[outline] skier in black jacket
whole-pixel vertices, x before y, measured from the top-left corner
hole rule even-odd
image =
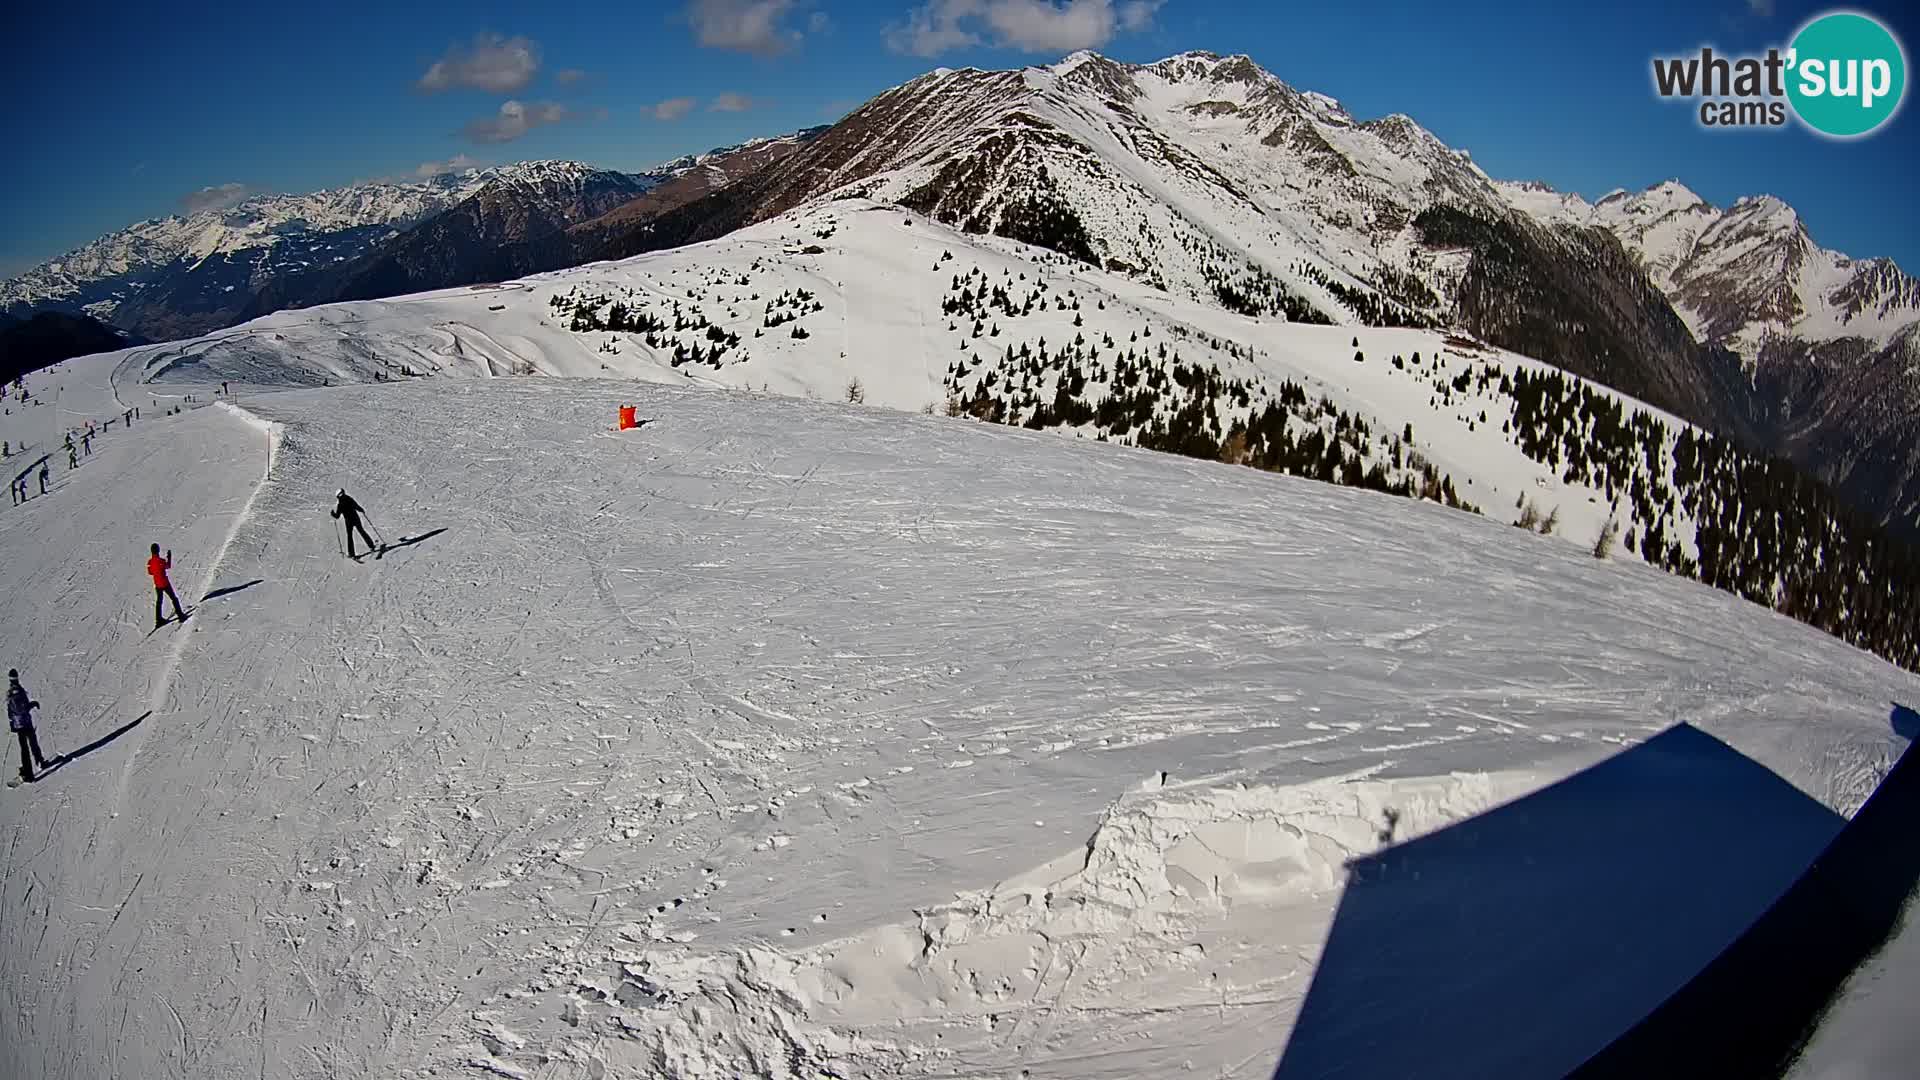
[[[378,547],[362,526],[363,508],[342,489],[337,492],[336,507],[330,512],[330,516],[342,520],[346,539],[346,550],[349,558],[359,558],[354,549],[353,537],[356,530],[365,542],[369,552],[378,552]]]
[[[21,752],[21,777],[24,782],[32,782],[35,778],[34,767],[44,770],[48,767],[38,744],[31,713],[40,703],[31,699],[20,683],[17,670],[10,670],[6,697],[10,728],[17,734]]]

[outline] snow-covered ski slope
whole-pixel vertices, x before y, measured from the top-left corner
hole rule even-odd
[[[103,418],[140,398],[148,419],[106,431],[76,472],[56,462],[54,491],[0,515],[0,642],[38,701],[45,749],[81,753],[34,785],[0,791],[0,1075],[26,1077],[586,1077],[1265,1076],[1275,1068],[1341,897],[1345,861],[1539,788],[1684,720],[1725,741],[1840,814],[1861,803],[1890,760],[1885,702],[1920,696],[1914,676],[1731,596],[1436,505],[1045,433],[732,390],[555,378],[450,379],[242,395],[240,404],[166,416],[146,395],[207,389],[133,379],[162,349],[73,360],[28,381],[51,404],[0,416],[6,438],[49,442],[45,413]],[[344,485],[395,547],[377,562],[343,559],[325,512]],[[171,547],[189,623],[148,634],[147,543]],[[319,334],[354,308],[288,316],[312,372],[351,360]],[[1722,910],[1726,898],[1643,892],[1653,912]],[[899,402],[911,381],[879,363],[854,371]],[[539,323],[485,330],[501,348],[528,349]],[[358,306],[392,320],[448,299]],[[432,329],[346,339],[367,346],[434,338]],[[623,402],[651,421],[635,432],[609,430]],[[241,354],[231,342],[201,351],[208,373]],[[580,366],[581,354],[547,344],[539,362]]]
[[[1516,404],[1498,385],[1499,374],[1555,371],[1546,364],[1438,331],[1309,325],[1238,315],[1000,238],[965,234],[896,208],[854,198],[810,206],[712,242],[613,263],[593,264],[515,282],[282,312],[210,336],[132,351],[122,380],[201,385],[222,380],[266,386],[337,384],[435,373],[472,378],[524,374],[625,378],[760,390],[837,402],[857,378],[868,403],[917,412],[984,389],[1007,399],[1051,402],[1062,378],[1057,366],[1030,377],[1004,359],[1009,350],[1051,355],[1065,347],[1098,375],[1082,394],[1092,400],[1113,391],[1115,358],[1130,351],[1145,369],[1210,368],[1253,389],[1245,402],[1224,395],[1216,401],[1222,428],[1257,411],[1290,381],[1372,426],[1360,457],[1395,471],[1392,443],[1401,440],[1453,481],[1459,496],[1498,520],[1515,521],[1522,498],[1559,517],[1558,540],[1588,548],[1609,516],[1644,536],[1657,522],[1641,519],[1633,501],[1526,455],[1506,427]],[[658,334],[574,329],[576,314],[589,311],[603,324],[614,303],[667,324]],[[1004,291],[1018,315],[980,306],[978,318],[950,310],[957,297]],[[1664,535],[1691,552],[1694,522],[1678,504],[1657,519]],[[714,334],[738,336],[714,362],[674,363],[675,348],[718,349]],[[1671,480],[1671,437],[1660,460],[1644,464],[1646,480]],[[1670,415],[1605,391],[1680,433],[1687,425]]]

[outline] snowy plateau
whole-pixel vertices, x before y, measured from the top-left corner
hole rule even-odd
[[[1511,376],[1543,365],[1435,330],[1306,326],[1233,314],[1003,239],[962,234],[896,207],[843,199],[809,206],[702,245],[488,286],[281,313],[196,339],[71,360],[27,378],[36,406],[9,397],[0,432],[30,462],[94,420],[93,451],[0,521],[7,658],[40,703],[39,737],[58,767],[0,797],[0,1075],[34,1078],[151,1077],[1267,1077],[1293,1052],[1357,866],[1685,733],[1753,766],[1773,788],[1714,849],[1772,853],[1737,891],[1716,859],[1673,847],[1690,817],[1618,789],[1584,815],[1632,825],[1603,858],[1569,833],[1577,864],[1607,869],[1606,904],[1577,876],[1528,886],[1537,949],[1496,930],[1465,965],[1429,951],[1357,958],[1392,969],[1393,992],[1361,987],[1368,1022],[1414,1025],[1447,1003],[1506,1002],[1435,1046],[1438,1075],[1558,1075],[1606,1040],[1590,1017],[1630,1023],[1732,939],[1869,795],[1905,744],[1888,729],[1887,702],[1920,700],[1917,677],[1783,616],[1637,561],[1590,554],[1606,496],[1537,464],[1500,433],[1500,399],[1461,372]],[[1215,404],[1243,415],[1288,384],[1317,404],[1288,422],[1340,424],[1383,463],[1418,452],[1486,513],[1097,441],[1097,423],[1034,432],[948,414],[947,405],[1034,375],[987,363],[1043,338],[1169,374],[1204,366],[1245,387]],[[1687,937],[1649,949],[1596,1011],[1585,979],[1540,979],[1529,963],[1612,964],[1621,940],[1679,925]],[[170,549],[189,620],[148,633],[147,544]],[[365,504],[387,550],[348,562],[326,513],[341,486]],[[1340,1023],[1314,1029],[1315,1062],[1364,1063],[1382,1042]],[[955,282],[1004,287],[1023,314],[954,318]],[[1506,512],[1523,496],[1562,512],[1555,536],[1511,528]],[[1448,911],[1491,910],[1469,875]],[[614,431],[619,406],[636,406],[641,427]],[[1057,390],[1053,367],[1017,400]],[[1778,830],[1758,806],[1793,803]]]
[[[1741,897],[1717,896],[1626,795],[1587,811],[1637,828],[1620,850],[1645,856],[1588,919],[1621,934],[1684,922],[1693,933],[1629,979],[1614,1003],[1647,1010],[1734,936],[1875,787],[1905,743],[1887,730],[1887,702],[1920,699],[1915,676],[1745,600],[1588,548],[1606,505],[1521,454],[1464,396],[1439,405],[1432,384],[1478,365],[1515,374],[1541,365],[1437,331],[1311,327],[1230,314],[1006,240],[961,234],[898,208],[844,200],[801,209],[708,244],[501,284],[282,313],[201,338],[70,360],[27,379],[36,406],[9,400],[0,431],[32,461],[93,420],[92,453],[0,520],[6,652],[41,705],[40,739],[59,767],[0,796],[0,1074],[42,1079],[105,1076],[853,1078],[857,1076],[1272,1076],[1308,998],[1353,866],[1689,729],[1771,772],[1802,824],[1749,837],[1775,860]],[[1090,429],[1020,430],[944,414],[992,373],[959,357],[1129,335],[1158,372],[1160,343],[1263,394],[1290,381],[1388,436],[1402,430],[1486,514],[1098,441]],[[1364,1015],[1393,1025],[1501,986],[1548,1017],[1581,1017],[1580,980],[1533,980],[1527,953],[1495,933],[1465,970],[1395,957],[1396,995],[1367,992]],[[1552,1075],[1600,1044],[1547,1022],[1448,1047],[1461,1077],[1520,1060]],[[956,278],[1045,298],[990,338],[947,316]],[[170,549],[190,620],[148,633],[144,552]],[[385,555],[348,562],[325,511],[342,485],[368,507]],[[1509,527],[1502,512],[1524,495],[1564,509],[1555,537]],[[1368,1061],[1334,1026],[1313,1041],[1322,1061]],[[612,430],[619,405],[637,405],[639,430]]]

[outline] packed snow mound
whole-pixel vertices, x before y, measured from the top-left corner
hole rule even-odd
[[[233,409],[169,409],[213,396],[183,381],[141,382],[140,351],[71,361],[33,380],[41,405],[0,415],[9,442],[44,453],[66,424],[144,405],[144,420],[103,429],[91,457],[0,521],[1,642],[39,701],[42,744],[72,756],[38,783],[1,794],[0,1074],[25,1076],[550,1077],[1033,1074],[1269,1076],[1328,934],[1345,861],[1535,789],[1682,720],[1713,734],[1842,814],[1860,803],[1886,767],[1885,701],[1915,697],[1915,678],[1807,628],[1721,593],[1442,507],[1211,463],[951,419],[743,392],[588,379],[452,379],[244,394]],[[148,634],[147,543],[170,546],[189,621]],[[324,514],[341,486],[367,505],[385,554],[349,563]],[[639,430],[611,430],[620,405],[638,405]]]

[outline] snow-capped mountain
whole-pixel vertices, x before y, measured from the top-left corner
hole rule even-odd
[[[1833,403],[1756,384],[1732,337],[1711,332],[1725,305],[1707,301],[1714,282],[1751,281],[1756,305],[1768,301],[1768,255],[1752,250],[1751,231],[1783,216],[1760,200],[1689,231],[1686,196],[1668,190],[1657,205],[1595,207],[1542,190],[1499,183],[1405,115],[1360,122],[1327,96],[1291,87],[1243,56],[1188,53],[1140,66],[1080,52],[1058,64],[1015,71],[939,70],[879,95],[804,148],[715,194],[626,231],[585,255],[610,259],[714,237],[811,201],[864,196],[920,210],[959,228],[1028,241],[1184,297],[1262,318],[1373,325],[1459,325],[1495,344],[1533,355],[1747,443],[1793,454],[1883,519],[1910,527],[1920,509],[1920,490],[1888,494],[1887,440],[1831,454],[1807,425],[1869,402],[1873,396],[1845,379]],[[1898,339],[1903,321],[1898,273],[1887,266],[1824,293],[1854,312],[1829,324],[1873,325],[1884,340]],[[1695,232],[1725,239],[1722,256],[1683,260],[1678,238]],[[1840,256],[1797,257],[1812,281],[1845,261]]]
[[[571,228],[568,248],[547,254],[545,270],[584,261],[585,253],[605,244],[607,237],[633,228],[656,217],[726,187],[757,170],[790,155],[829,129],[823,125],[774,138],[764,138],[668,161],[650,172],[661,181],[647,192],[599,217],[579,223]]]
[[[409,182],[360,184],[307,194],[255,196],[230,209],[146,221],[110,235],[0,285],[0,308],[15,313],[44,309],[83,310],[113,325],[159,340],[223,326],[248,306],[252,293],[274,280],[310,274],[350,262],[409,228],[482,193],[535,192],[565,200],[589,191],[616,190],[629,199],[652,182],[571,162],[537,161],[486,169],[469,169]]]
[[[489,259],[487,249],[523,242],[604,215],[659,187],[700,172],[703,194],[744,169],[776,156],[806,133],[671,160],[642,174],[627,174],[571,161],[544,160],[447,172],[417,181],[358,184],[301,195],[256,195],[231,208],[145,221],[95,241],[0,285],[0,311],[21,316],[37,310],[84,311],[108,323],[156,340],[189,336],[286,305],[322,302],[348,295],[380,295],[381,281],[405,292],[407,275],[394,279],[394,265],[425,264],[464,282],[528,270],[511,259]],[[465,217],[439,222],[437,229],[414,237],[408,233],[460,207]]]
[[[772,139],[762,139],[670,161],[642,175],[537,172],[489,182],[449,209],[339,265],[269,283],[257,291],[244,315],[252,316],[292,307],[387,296],[494,281],[582,262],[581,249],[610,231],[626,228],[718,190],[807,143],[812,130]]]
[[[201,286],[211,301],[277,275],[352,258],[381,239],[463,199],[498,174],[500,170],[468,170],[411,182],[362,184],[299,195],[275,194],[254,196],[229,209],[147,220],[106,236],[0,284],[0,309],[16,313],[43,308],[82,310],[117,325],[162,338],[170,328],[128,318],[121,309],[149,292],[164,291],[195,275],[209,279]]]
[[[1331,98],[1289,86],[1247,58],[1195,52],[1140,66],[1081,52],[1056,65],[1014,71],[938,70],[876,97],[805,148],[719,193],[636,228],[593,254],[616,257],[717,236],[811,200],[859,196],[899,203],[957,227],[1031,242],[1184,297],[1257,317],[1309,322],[1423,326],[1454,323],[1717,429],[1737,428],[1741,415],[1719,385],[1730,374],[1702,355],[1686,328],[1618,247],[1547,227],[1514,210],[1482,170],[1404,115],[1359,122]]]
[[[829,129],[830,125],[822,125],[779,136],[756,138],[740,143],[669,160],[647,171],[649,175],[667,178],[679,178],[697,171],[705,171],[712,187],[720,187],[759,167],[786,155]]]
[[[1793,208],[1774,196],[1745,196],[1722,210],[1675,180],[1667,180],[1636,194],[1617,189],[1593,204],[1534,182],[1496,184],[1513,205],[1548,223],[1601,226],[1618,236],[1703,342],[1726,346],[1751,362],[1759,361],[1769,340],[1788,339],[1812,343],[1859,337],[1881,348],[1903,329],[1920,320],[1920,283],[1886,258],[1856,260],[1816,244]]]
[[[485,185],[408,232],[390,228],[352,254],[270,277],[230,306],[201,305],[230,320],[280,309],[496,280],[710,239],[811,202],[861,197],[914,209],[959,229],[1029,242],[1177,296],[1256,318],[1366,326],[1460,327],[1490,342],[1546,361],[1753,446],[1792,455],[1882,520],[1910,528],[1920,519],[1920,461],[1909,460],[1920,396],[1912,374],[1914,282],[1885,261],[1855,263],[1813,245],[1789,207],[1757,198],[1720,212],[1675,183],[1593,204],[1534,185],[1500,183],[1403,114],[1362,122],[1327,96],[1290,86],[1245,57],[1193,52],[1138,66],[1081,51],[1056,64],[1013,71],[938,70],[883,93],[830,127],[667,162],[619,206],[552,197],[539,182]],[[118,314],[122,324],[143,311],[137,303]]]
[[[1636,193],[1613,191],[1594,204],[1536,183],[1498,185],[1512,204],[1551,226],[1602,227],[1620,239],[1700,340],[1739,356],[1751,388],[1749,409],[1760,442],[1800,460],[1879,520],[1913,531],[1920,526],[1920,283],[1885,258],[1856,260],[1816,244],[1793,208],[1773,196],[1746,197],[1723,209],[1704,200],[1675,179]]]
[[[1404,116],[1359,123],[1330,98],[1294,90],[1245,58],[1191,52],[1143,67],[1080,52],[1057,65],[1018,71],[940,70],[877,96],[800,152],[768,168],[728,199],[625,239],[614,251],[695,239],[776,214],[812,198],[856,195],[900,203],[970,229],[1038,242],[1100,266],[1127,272],[1183,295],[1311,321],[1417,322],[1438,317],[1444,304],[1419,284],[1432,270],[1408,229],[1415,213],[1441,199],[1504,212],[1500,194],[1465,155],[1448,149]]]
[[[239,315],[246,318],[289,307],[398,294],[451,285],[506,278],[534,269],[517,254],[544,238],[560,235],[571,225],[603,214],[657,187],[666,176],[651,174],[633,175],[597,169],[574,162],[531,162],[505,169],[493,170],[459,201],[409,229],[393,233],[349,259],[259,283]]]

